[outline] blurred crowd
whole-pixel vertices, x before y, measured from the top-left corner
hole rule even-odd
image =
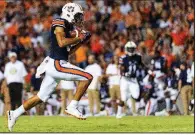
[[[182,62],[186,69],[190,69],[194,64],[195,45],[194,36],[194,0],[107,0],[72,0],[83,7],[85,12],[84,17],[84,29],[91,32],[92,36],[88,44],[85,44],[76,51],[70,58],[70,62],[84,69],[92,63],[96,63],[100,68],[100,73],[96,88],[97,93],[91,92],[86,93],[81,102],[82,111],[87,112],[89,111],[89,115],[93,115],[93,104],[97,105],[95,114],[105,111],[111,115],[115,113],[115,109],[112,110],[111,95],[107,75],[106,70],[109,64],[114,62],[115,57],[120,57],[125,54],[124,49],[124,45],[129,41],[134,41],[137,45],[137,52],[141,54],[143,62],[150,70],[152,60],[156,54],[155,52],[159,52],[160,57],[164,57],[166,64],[164,73],[167,76],[171,70],[180,74],[180,66]],[[9,92],[6,82],[3,76],[5,70],[5,66],[10,60],[8,56],[10,52],[15,52],[18,60],[22,62],[27,72],[25,75],[22,100],[23,102],[37,92],[39,87],[34,81],[36,68],[48,54],[48,48],[50,43],[49,34],[52,20],[60,16],[63,5],[71,0],[42,0],[37,1],[29,0],[9,0],[4,11],[0,16],[0,76],[1,88],[0,105],[3,100],[5,110],[11,108]],[[33,114],[39,114],[52,115],[60,113],[60,108],[65,108],[66,104],[71,100],[75,89],[75,82],[62,82],[57,88],[57,90],[47,103],[43,104],[28,113]],[[194,88],[192,79],[189,83],[191,86],[188,103],[191,99]],[[90,104],[90,110],[84,108]],[[73,83],[68,85],[71,87],[66,88],[67,83]],[[147,75],[148,71],[145,71],[143,76]],[[91,100],[87,98],[91,94]]]

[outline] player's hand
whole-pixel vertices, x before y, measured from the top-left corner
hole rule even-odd
[[[91,33],[87,31],[85,31],[85,32],[80,34],[79,38],[81,39],[81,43],[83,43],[87,41],[91,38]]]
[[[126,77],[130,77],[130,75],[127,71],[124,75]]]

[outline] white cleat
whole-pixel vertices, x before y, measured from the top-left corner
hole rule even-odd
[[[7,111],[7,114],[8,126],[9,131],[12,132],[12,130],[16,122],[16,119],[13,114],[15,113],[12,111]]]
[[[67,114],[77,118],[78,119],[82,120],[86,120],[86,116],[82,115],[82,114],[77,108],[71,107],[67,107],[66,111],[65,109],[65,114]]]
[[[155,116],[170,116],[170,115],[165,109],[159,112],[155,112]]]
[[[124,116],[126,115],[124,114],[117,114],[116,117],[118,119],[120,119]]]

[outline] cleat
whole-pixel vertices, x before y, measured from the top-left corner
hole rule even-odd
[[[126,115],[123,114],[117,114],[116,117],[118,119],[120,119],[124,116]]]
[[[9,131],[12,132],[12,130],[16,122],[16,119],[13,114],[14,114],[13,111],[7,111],[7,114],[8,126]]]
[[[65,109],[65,114],[70,115],[80,120],[86,120],[86,116],[83,116],[81,112],[76,108],[71,107],[67,107],[66,111]]]

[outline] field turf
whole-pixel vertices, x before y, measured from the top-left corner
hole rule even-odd
[[[128,116],[124,117],[121,119],[117,119],[114,117],[90,117],[86,120],[78,120],[72,117],[50,116],[52,117],[44,116],[24,116],[20,117],[15,126],[13,132],[60,132],[58,133],[67,132],[194,132],[194,117],[192,116],[179,116],[159,117],[151,116],[147,117],[141,116],[136,117]],[[8,130],[6,126],[7,125],[5,117],[0,117],[0,132],[8,132]]]

